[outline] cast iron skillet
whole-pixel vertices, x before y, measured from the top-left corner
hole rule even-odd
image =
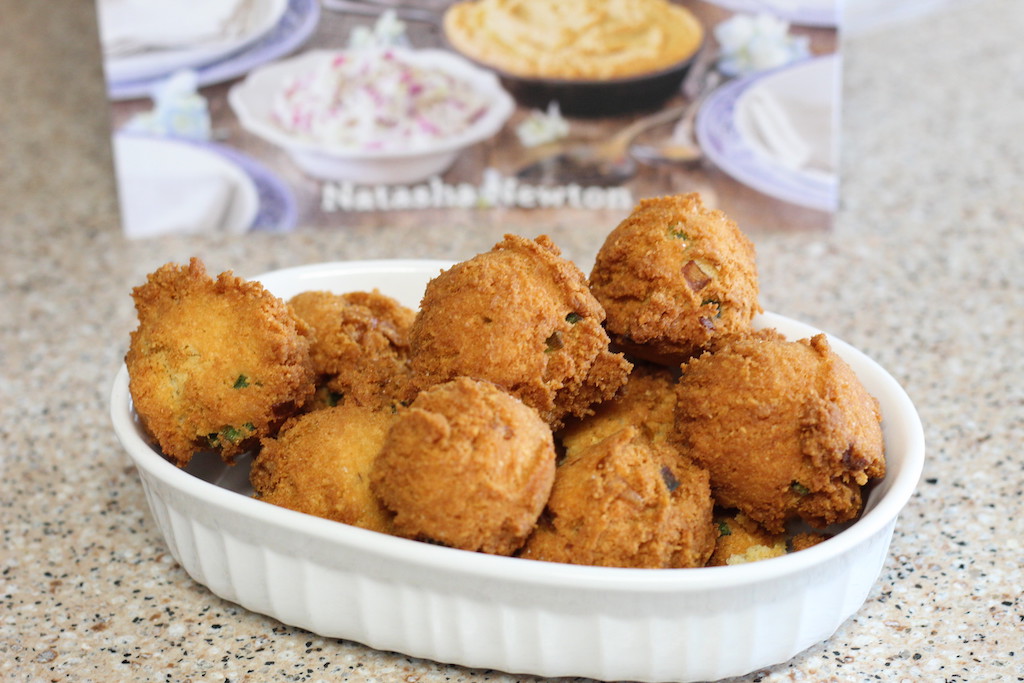
[[[505,89],[524,107],[545,109],[551,101],[557,101],[563,115],[577,117],[594,117],[611,116],[657,109],[680,90],[680,86],[701,53],[703,44],[692,55],[681,62],[659,71],[632,77],[601,80],[585,80],[526,77],[508,73],[487,64],[475,63],[496,73]]]

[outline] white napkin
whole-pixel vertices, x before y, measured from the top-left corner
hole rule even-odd
[[[836,167],[833,140],[833,112],[831,106],[812,104],[806,101],[790,101],[767,88],[754,86],[744,99],[741,115],[747,118],[747,127],[765,152],[781,165],[788,168],[812,170],[825,173],[835,173]]]
[[[152,173],[133,173],[118,177],[118,189],[121,200],[121,220],[126,236],[132,239],[151,238],[169,234],[189,234],[219,232],[235,190],[228,179],[211,173],[192,173],[170,169],[154,169]]]
[[[118,168],[118,185],[123,229],[127,237],[134,239],[173,234],[215,233],[221,230],[232,200],[235,188],[229,179],[211,172],[197,172],[193,169],[122,169]]]
[[[256,0],[203,0],[199,2],[188,2],[181,0],[98,0],[98,13],[102,46],[106,57],[120,57],[152,50],[175,49],[226,42],[246,35],[258,12],[254,11]]]

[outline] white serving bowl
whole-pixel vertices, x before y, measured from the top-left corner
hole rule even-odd
[[[319,179],[349,181],[365,184],[394,184],[418,182],[445,171],[463,150],[497,134],[514,111],[514,101],[500,84],[496,76],[447,51],[427,49],[411,51],[392,49],[397,55],[407,55],[416,67],[440,70],[468,84],[485,98],[489,104],[487,112],[462,133],[418,147],[384,150],[363,149],[314,142],[291,133],[278,126],[272,119],[273,99],[288,78],[314,69],[317,64],[343,51],[315,50],[255,69],[229,90],[228,101],[244,129],[284,149],[302,170]]]
[[[231,468],[212,456],[195,458],[187,471],[176,468],[151,446],[134,415],[124,367],[114,381],[111,410],[115,432],[136,465],[154,517],[174,557],[194,579],[227,600],[320,635],[356,641],[372,647],[445,662],[526,674],[648,681],[700,681],[739,675],[783,661],[827,638],[861,606],[877,578],[887,554],[897,516],[914,491],[924,464],[923,429],[913,404],[898,383],[870,358],[836,338],[829,338],[833,349],[850,364],[870,393],[880,400],[887,453],[887,475],[870,488],[862,517],[830,540],[800,552],[746,565],[692,569],[626,569],[568,565],[480,554],[393,537],[276,507],[250,497],[247,460]],[[282,299],[312,288],[346,292],[376,288],[411,307],[417,306],[426,283],[449,262],[401,260],[327,263],[280,270],[255,278]],[[767,312],[755,321],[795,339],[818,333],[813,327]]]

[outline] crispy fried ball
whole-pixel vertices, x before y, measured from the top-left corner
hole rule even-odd
[[[370,491],[370,472],[394,416],[390,409],[376,410],[353,403],[346,403],[301,415],[286,422],[276,438],[264,439],[262,449],[254,461],[250,474],[255,497],[266,502],[320,517],[385,533],[391,533],[391,516]]]
[[[677,374],[667,368],[651,364],[637,363],[630,374],[627,382],[616,396],[596,406],[592,415],[570,421],[556,436],[570,458],[574,453],[595,443],[628,426],[636,426],[641,436],[658,443],[669,443],[674,441]]]
[[[762,310],[758,302],[759,289],[753,244],[723,212],[704,208],[698,193],[643,199],[628,217],[609,234],[598,253],[589,279],[591,291],[607,312],[606,328],[614,344],[633,356],[672,366],[701,351],[713,337],[748,329],[753,316]]]
[[[285,303],[268,292],[257,282],[248,282],[227,271],[212,280],[200,259],[193,258],[186,268],[170,262],[148,276],[146,283],[132,290],[140,324],[131,334],[126,360],[131,397],[140,420],[167,458],[183,468],[198,450],[216,450],[227,462],[257,444],[260,438],[273,435],[284,420],[298,410],[314,393],[314,377],[309,351],[309,328],[291,312]]]
[[[423,391],[408,408],[400,410],[372,470],[372,488],[385,505],[395,513],[394,526],[397,535],[431,541],[468,550],[507,555],[517,550],[532,530],[550,492],[556,469],[552,431],[533,409],[489,382],[459,378]]]
[[[685,363],[678,387],[677,432],[681,447],[709,470],[716,501],[723,507],[739,509],[771,533],[782,532],[786,521],[798,517],[817,528],[854,519],[861,509],[861,486],[885,473],[884,447],[878,401],[870,396],[848,365],[831,350],[824,334],[791,343],[772,330],[725,339],[715,350]]]
[[[712,522],[713,507],[707,471],[677,454],[664,443],[654,443],[640,436],[636,427],[627,427],[571,455],[558,467],[555,483],[544,515],[520,554],[522,558],[576,564],[644,568],[674,568],[703,566],[713,551],[716,536]]]
[[[813,532],[802,532],[792,536],[788,543],[788,552],[795,552],[812,547],[832,537],[828,534]]]
[[[730,514],[715,515],[715,523],[719,534],[716,543],[715,550],[708,562],[708,566],[721,566],[746,563],[784,555],[787,551],[787,536],[783,533],[770,533],[744,514],[735,511]]]
[[[370,292],[354,292],[339,294],[323,291],[306,291],[295,296],[288,302],[294,312],[314,330],[311,352],[314,367],[319,377],[318,405],[349,401],[370,407],[390,407],[405,395],[408,372],[408,335],[415,313],[392,298],[374,290]]]
[[[421,389],[461,376],[485,379],[499,385],[535,409],[555,429],[567,415],[587,415],[591,405],[612,397],[625,381],[631,366],[621,355],[608,351],[609,338],[602,327],[604,311],[588,290],[584,276],[575,265],[560,256],[560,251],[545,235],[532,240],[508,234],[492,250],[458,264],[440,274],[429,283],[410,333],[410,361],[414,385]]]
[[[829,538],[827,534],[806,531],[798,532],[770,533],[742,512],[732,511],[724,511],[714,516],[719,535],[714,552],[708,562],[708,566],[722,566],[748,563],[781,556],[811,547]]]
[[[715,545],[715,551],[708,562],[708,566],[723,566],[729,564],[742,564],[779,557],[815,546],[830,537],[824,533],[809,531],[771,533],[755,521],[741,512],[733,510],[727,514],[723,512],[715,516],[715,523],[718,528],[718,541]]]

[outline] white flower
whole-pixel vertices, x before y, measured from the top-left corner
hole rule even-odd
[[[785,64],[790,60],[791,50],[787,44],[764,36],[757,36],[747,45],[747,56],[749,64],[752,70],[759,71],[777,67]]]
[[[561,114],[559,104],[553,100],[548,106],[547,111],[533,110],[516,128],[517,135],[521,143],[526,147],[533,147],[551,142],[566,137],[569,132],[569,123]]]
[[[766,38],[773,38],[782,41],[786,41],[789,28],[789,24],[780,18],[766,13],[758,14],[754,19],[754,33],[758,36]]]
[[[723,53],[737,53],[751,40],[755,33],[754,17],[752,15],[738,14],[728,20],[722,22],[715,27],[713,33],[720,46]]]
[[[738,14],[717,25],[714,30],[714,35],[720,46],[719,69],[730,75],[743,75],[781,66],[809,55],[809,39],[789,35],[789,24],[780,18],[767,14],[752,15]]]
[[[365,26],[356,26],[351,32],[349,38],[349,47],[353,49],[366,49],[390,47],[407,44],[405,23],[399,20],[394,10],[389,9],[381,14],[375,23],[372,29]]]
[[[204,141],[209,140],[211,136],[211,121],[207,100],[198,93],[198,77],[195,71],[182,70],[176,72],[157,86],[153,95],[154,106],[152,110],[138,113],[125,124],[125,130],[161,136],[169,136]]]

